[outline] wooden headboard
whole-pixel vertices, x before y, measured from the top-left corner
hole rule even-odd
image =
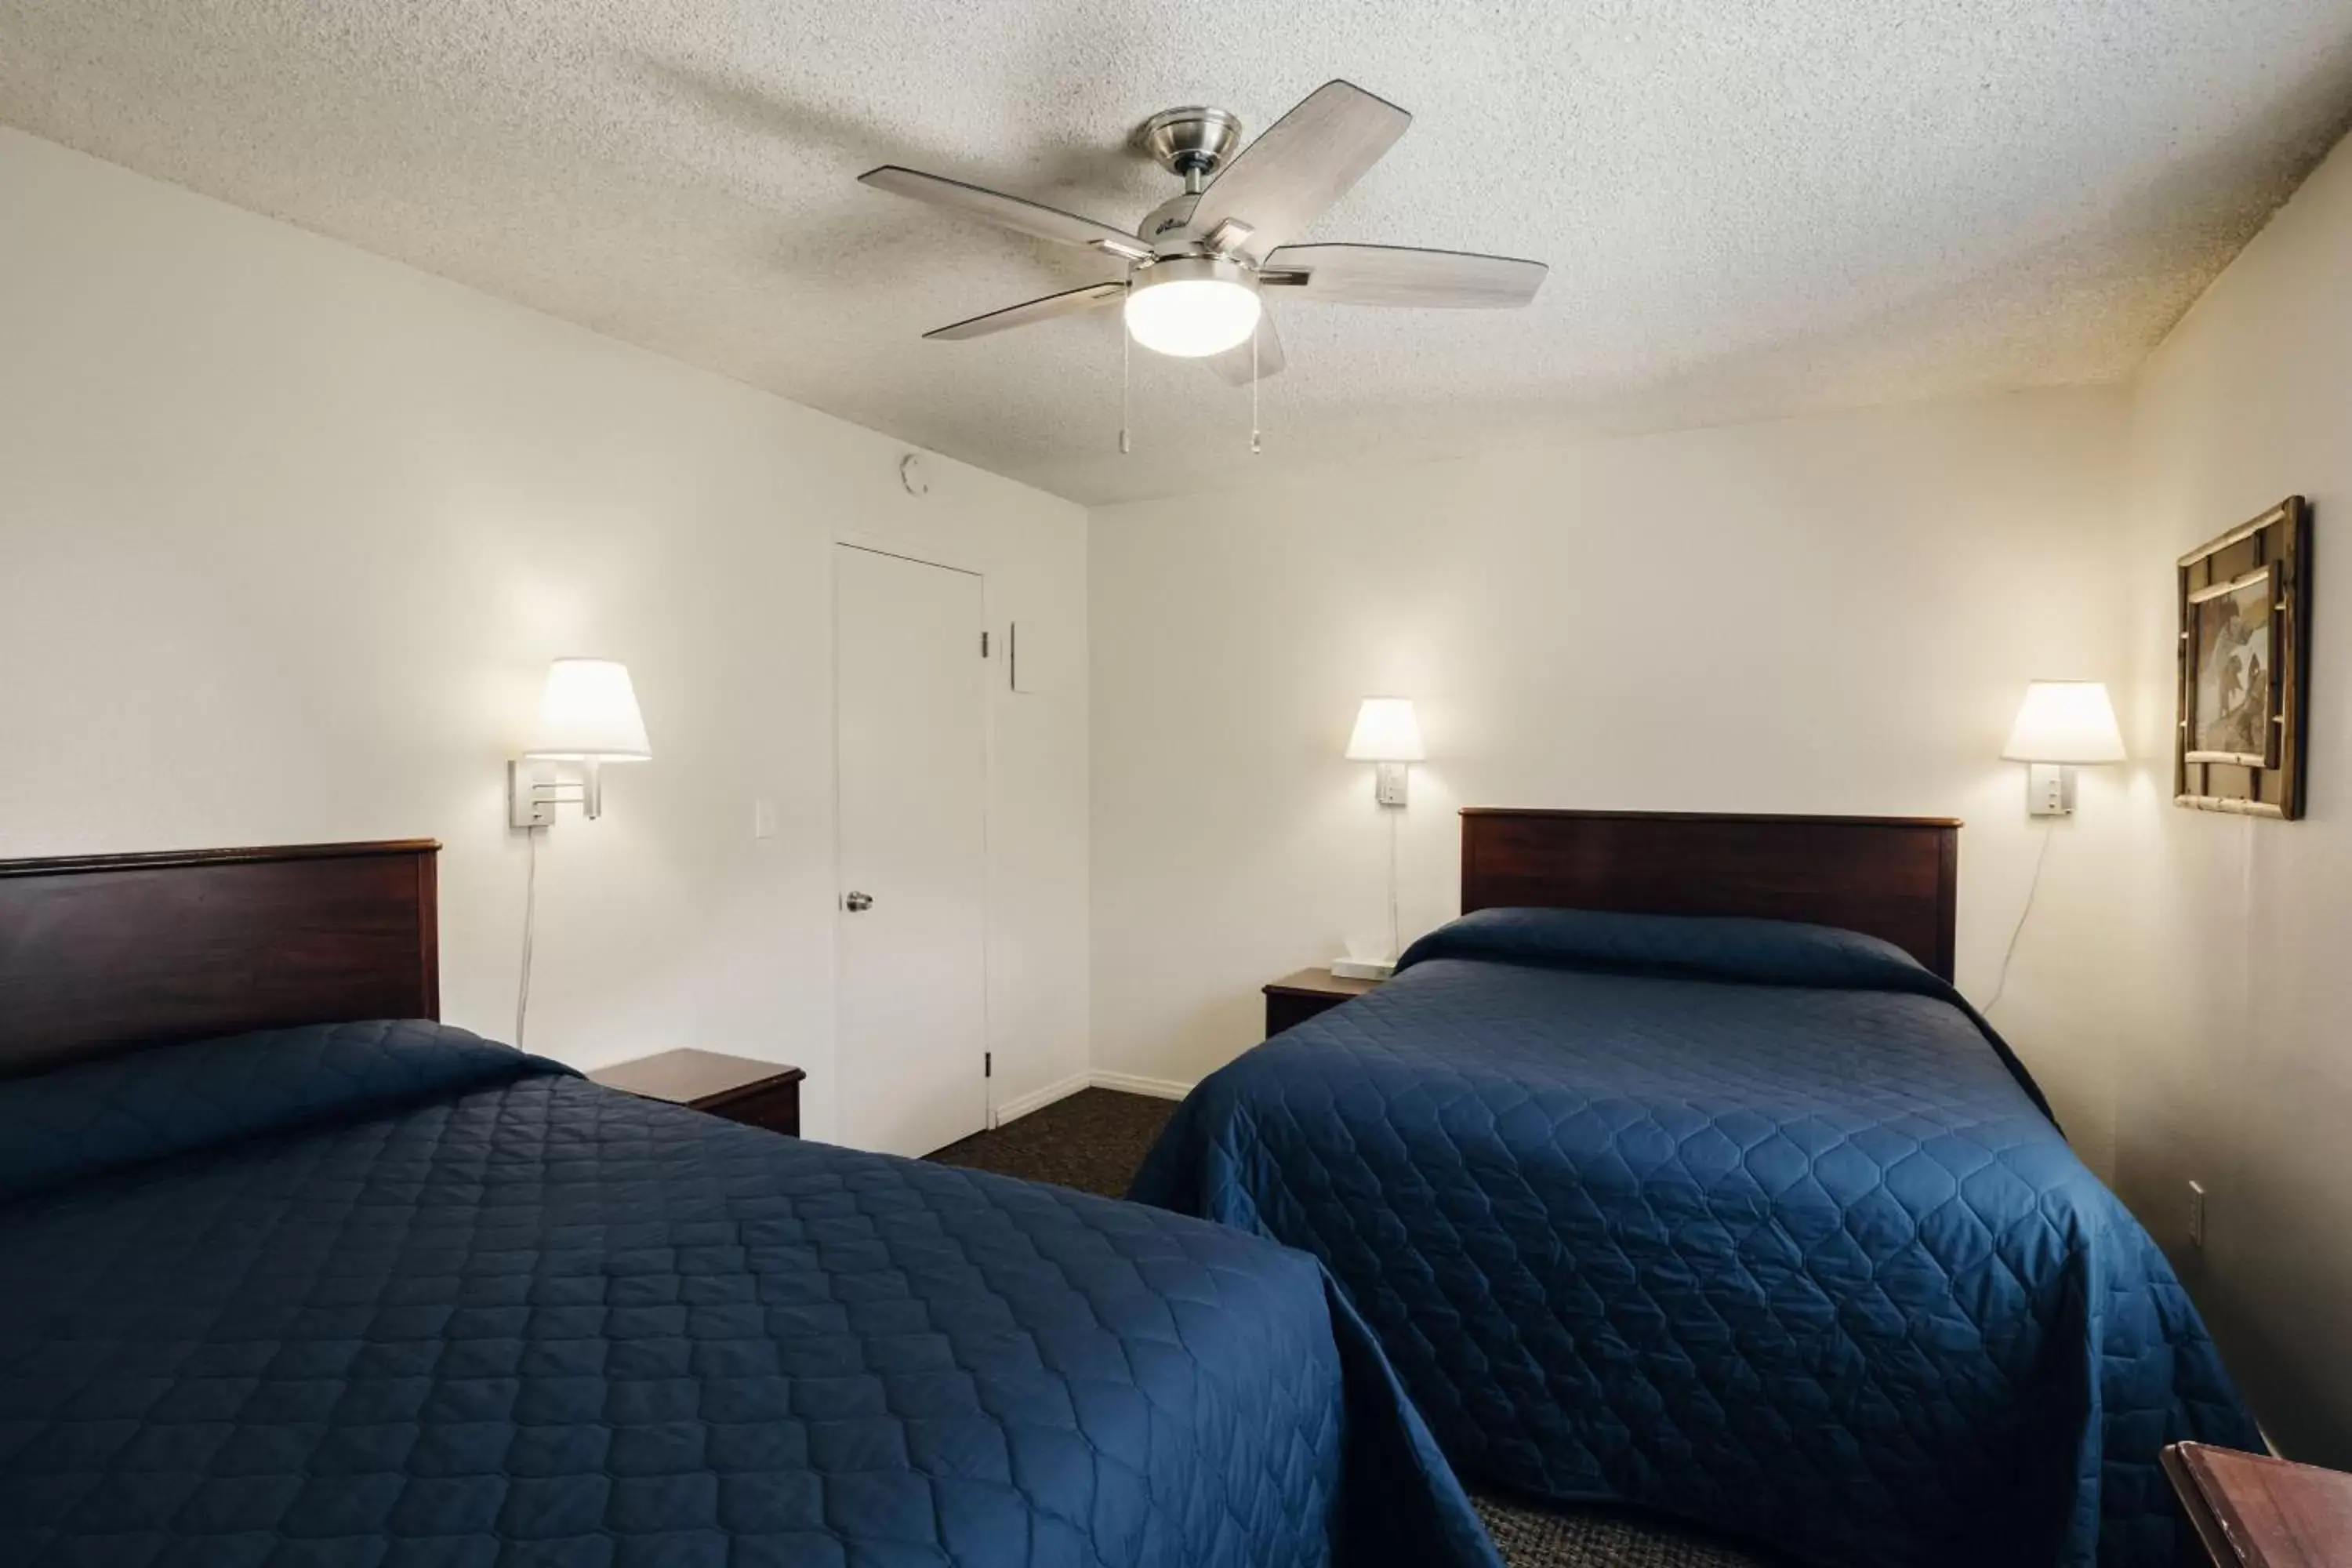
[[[1958,821],[1951,818],[1731,815],[1465,808],[1462,813],[1461,912],[1491,907],[1566,908],[1645,913],[1761,917],[1842,927],[1894,942],[1948,982],[1954,971]]]
[[[278,1026],[383,1017],[438,1017],[436,842],[413,840],[0,861],[0,1075],[20,1074],[125,1047]]]

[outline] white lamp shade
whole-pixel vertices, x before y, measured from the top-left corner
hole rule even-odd
[[[2126,760],[2126,752],[2105,683],[2094,681],[2032,681],[2030,685],[2001,756],[2011,761],[2075,765],[2117,763]]]
[[[530,757],[606,761],[647,760],[652,756],[649,741],[626,667],[618,661],[591,658],[560,658],[550,665],[536,723],[526,754]]]
[[[1345,754],[1349,761],[1383,763],[1423,762],[1426,754],[1411,699],[1375,697],[1363,699]]]

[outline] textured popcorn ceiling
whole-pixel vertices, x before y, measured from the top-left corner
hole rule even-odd
[[[1235,0],[0,0],[0,121],[281,217],[1087,501],[1214,488],[1255,464],[1467,450],[1542,430],[1650,427],[2126,374],[2326,149],[2352,111],[2352,5],[2338,0],[1369,0],[1342,5]],[[1526,313],[1407,312],[1277,304],[1291,368],[1266,386],[1266,456],[1247,456],[1248,397],[1193,365],[1135,355],[1136,454],[1116,455],[1121,352],[1114,318],[1063,322],[978,342],[923,344],[921,330],[1115,273],[1106,263],[859,188],[858,170],[894,160],[987,184],[1129,226],[1173,185],[1122,150],[1128,128],[1158,108],[1204,100],[1239,111],[1252,134],[1331,76],[1344,76],[1415,111],[1413,130],[1308,236],[1496,250],[1549,261],[1551,279]]]

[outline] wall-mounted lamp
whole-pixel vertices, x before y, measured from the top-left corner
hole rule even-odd
[[[510,825],[520,829],[551,826],[558,804],[578,804],[588,820],[601,816],[601,766],[607,763],[651,760],[650,743],[625,665],[616,661],[591,658],[560,658],[550,665],[532,737],[521,758],[509,763]],[[553,779],[541,779],[541,763],[556,763]]]
[[[1425,760],[1426,755],[1411,699],[1372,696],[1362,700],[1345,754],[1347,760],[1376,763],[1375,798],[1381,805],[1401,807],[1408,804],[1407,770],[1410,763]]]
[[[1384,979],[1391,973],[1400,952],[1398,846],[1398,823],[1408,799],[1408,767],[1427,757],[1411,699],[1375,697],[1363,699],[1345,753],[1347,760],[1375,763],[1375,797],[1389,823],[1388,898],[1390,938],[1387,958],[1381,960],[1353,957],[1336,961],[1330,966],[1334,975],[1355,978]]]
[[[2098,681],[2031,681],[2002,754],[2003,759],[2028,763],[2029,814],[2034,816],[2069,816],[2075,808],[2075,767],[2124,762],[2127,755],[2105,684]]]

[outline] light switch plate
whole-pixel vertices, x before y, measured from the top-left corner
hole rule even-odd
[[[769,839],[776,837],[778,830],[778,819],[775,801],[763,797],[755,799],[753,806],[753,833],[756,839]]]

